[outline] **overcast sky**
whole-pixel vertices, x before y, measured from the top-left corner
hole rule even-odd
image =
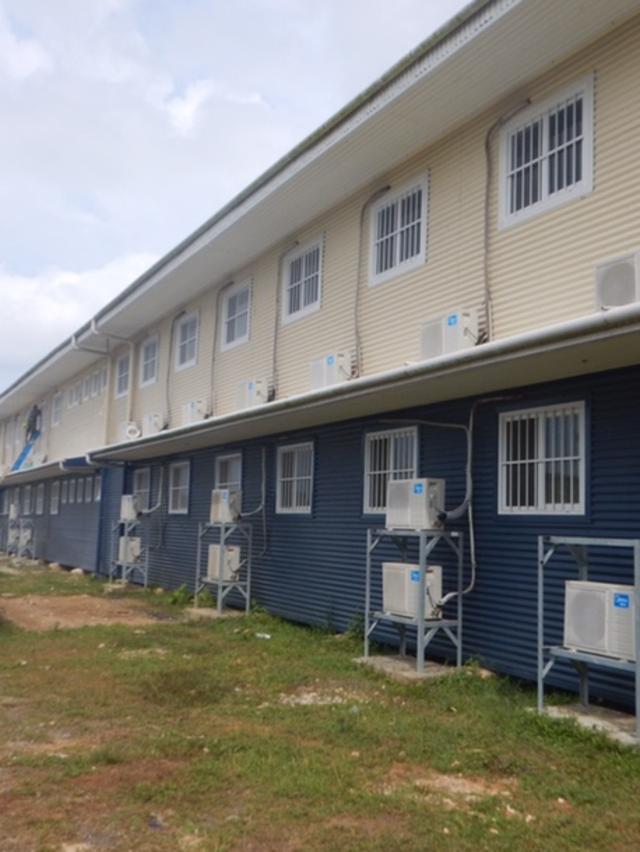
[[[466,4],[461,0],[321,0],[15,0],[0,0],[0,350],[0,389],[12,381],[283,154]]]

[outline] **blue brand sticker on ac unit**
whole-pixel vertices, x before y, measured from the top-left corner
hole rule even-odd
[[[334,363],[335,359],[334,355],[328,355],[326,359],[326,361],[327,365],[332,366]]]
[[[458,324],[458,315],[456,314],[452,314],[447,317],[447,324],[450,326],[454,326]]]
[[[424,493],[424,487],[423,483],[416,483],[413,488],[414,494],[420,495]]]
[[[249,390],[253,390],[254,388],[254,384],[251,380],[249,383],[248,381],[248,388]]]
[[[619,608],[630,608],[630,597],[628,594],[620,593],[616,593],[614,596],[614,607]]]
[[[418,570],[413,570],[410,575],[412,583],[413,582],[419,582],[420,580],[420,571]]]

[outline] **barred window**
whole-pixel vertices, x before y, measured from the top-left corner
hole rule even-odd
[[[425,261],[426,231],[426,196],[427,190],[426,179],[417,184],[399,193],[390,199],[386,197],[372,210],[372,249],[370,283],[377,283],[387,279],[400,272],[408,270]]]
[[[321,242],[317,241],[294,251],[286,258],[284,266],[284,276],[283,321],[289,321],[314,311],[320,307],[321,289],[321,269],[322,261]]]
[[[50,503],[49,510],[51,515],[57,515],[59,511],[60,493],[60,482],[56,480],[52,484],[50,494]]]
[[[133,493],[136,499],[139,510],[146,510],[150,508],[151,483],[150,468],[139,468],[134,471],[133,478]]]
[[[45,490],[45,483],[39,483],[36,488],[35,511],[36,515],[42,515],[44,512]]]
[[[169,469],[169,514],[188,514],[189,509],[190,467],[189,461],[172,463]]]
[[[278,513],[289,513],[310,514],[312,506],[314,453],[313,444],[309,442],[295,445],[283,446],[278,448],[277,502],[276,507]]]
[[[500,478],[499,497],[501,513],[523,513],[544,514],[565,513],[584,514],[585,494],[585,418],[584,403],[577,402],[502,414],[500,420]]]
[[[592,187],[592,148],[593,126],[592,114],[593,78],[589,78],[573,89],[519,115],[506,127],[504,135],[504,186],[502,225],[525,218],[533,213],[555,206],[565,200],[589,192]]]
[[[416,478],[418,468],[418,441],[417,426],[403,429],[390,430],[366,434],[365,450],[364,513],[381,513],[386,510],[387,486],[390,479],[397,480]]]

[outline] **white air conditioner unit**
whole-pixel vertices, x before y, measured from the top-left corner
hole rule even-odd
[[[451,312],[426,322],[423,326],[421,332],[421,359],[427,360],[466,349],[476,345],[478,338],[478,319],[476,310],[461,310]]]
[[[33,538],[33,529],[29,526],[22,526],[19,532],[19,547],[22,548],[26,547],[32,542]]]
[[[198,399],[200,400],[192,400],[182,405],[182,425],[184,426],[204,420],[207,414],[207,406],[204,400]]]
[[[9,521],[14,521],[18,520],[19,515],[19,511],[17,503],[11,503],[9,509]]]
[[[240,547],[235,545],[224,545],[222,549],[224,554],[223,558],[222,575],[222,579],[225,583],[238,579],[240,564]],[[221,549],[220,545],[210,543],[208,551],[207,579],[216,582],[220,580],[220,553]]]
[[[132,522],[137,520],[138,510],[139,512],[136,495],[130,494],[121,496],[120,513],[120,521],[127,521]]]
[[[630,660],[636,660],[635,645],[635,607],[633,586],[586,581],[567,581],[565,585],[565,602],[564,645],[570,649]]]
[[[156,434],[162,430],[163,426],[163,419],[161,413],[148,413],[143,416],[142,435],[145,436]]]
[[[434,529],[443,525],[438,516],[444,510],[445,502],[445,480],[428,478],[401,480],[389,480],[387,490],[386,526],[389,529]]]
[[[241,512],[242,492],[238,490],[222,489],[214,489],[211,493],[210,516],[210,523],[234,523],[240,518]]]
[[[352,359],[350,354],[342,352],[330,353],[319,359],[311,361],[310,366],[310,375],[311,389],[314,390],[334,385],[349,380],[352,375]]]
[[[418,597],[420,581],[419,565],[403,563],[386,562],[382,564],[383,574],[383,611],[387,613],[413,618],[417,617]],[[430,618],[437,617],[436,605],[442,597],[442,566],[429,565],[426,574],[425,617]]]
[[[122,424],[123,436],[125,440],[134,440],[140,437],[142,433],[138,424],[134,421],[129,421]]]
[[[264,404],[269,401],[269,383],[264,379],[255,379],[241,382],[237,385],[236,394],[236,409],[242,409],[249,408]]]
[[[640,252],[635,252],[602,261],[595,265],[595,278],[596,300],[597,306],[602,310],[626,305],[640,301]]]
[[[140,561],[142,549],[141,544],[141,539],[138,537],[130,537],[120,536],[118,544],[118,561],[121,563],[132,564]]]

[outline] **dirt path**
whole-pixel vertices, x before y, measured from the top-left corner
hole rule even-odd
[[[70,596],[29,595],[17,598],[0,598],[0,616],[27,630],[44,631],[56,628],[75,628],[110,624],[145,625],[157,622],[143,601],[125,601],[82,594]]]

